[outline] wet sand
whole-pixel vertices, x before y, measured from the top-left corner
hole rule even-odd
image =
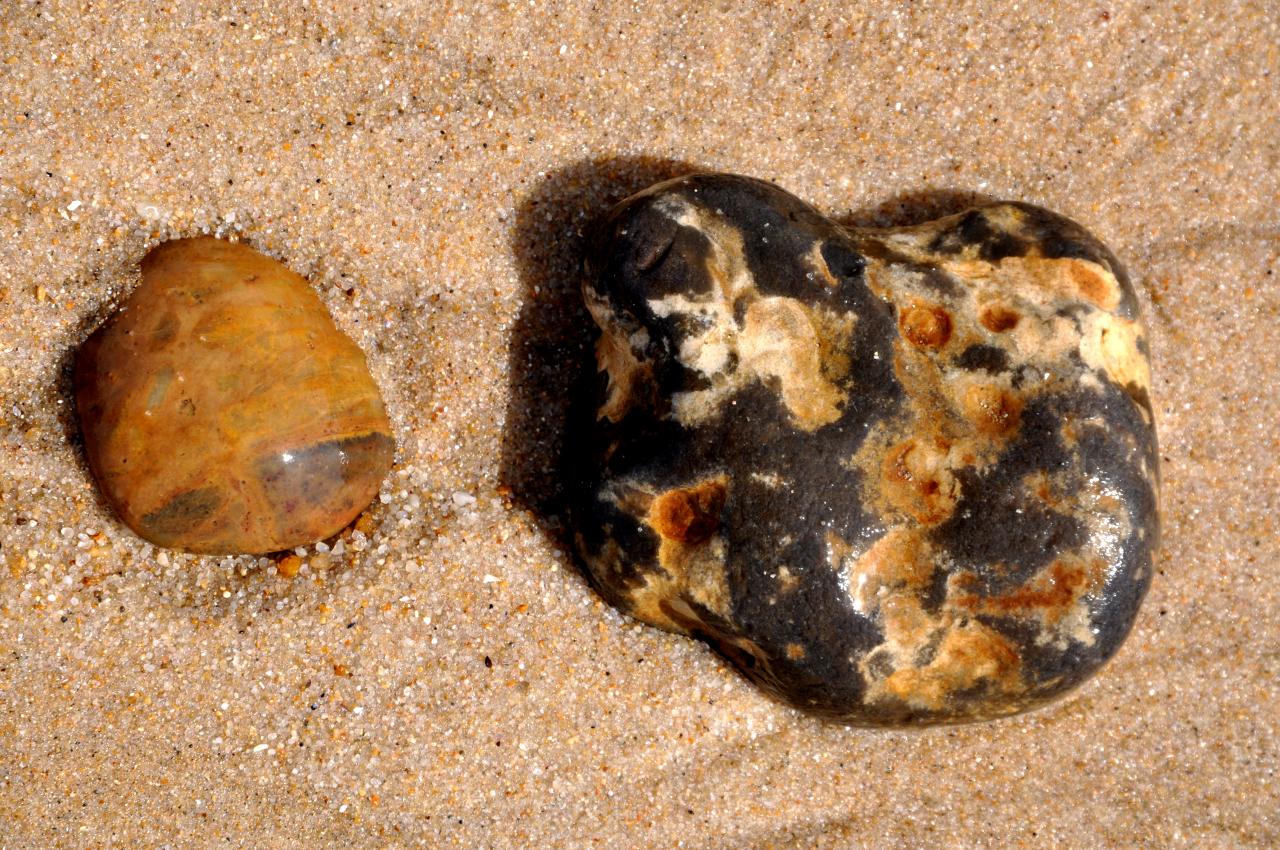
[[[1280,843],[1280,520],[1280,214],[1280,13],[1270,4],[894,4],[418,4],[122,2],[111,14],[72,3],[8,3],[0,14],[0,848],[40,847],[1270,847]],[[590,591],[562,545],[556,471],[566,396],[590,332],[576,289],[584,228],[615,201],[656,180],[698,168],[767,177],[839,219],[864,225],[919,221],[986,197],[1033,201],[1082,221],[1129,266],[1150,327],[1163,464],[1164,545],[1152,589],[1129,641],[1101,674],[1064,703],[1009,721],[915,732],[856,730],[811,719],[766,698],[702,645],[624,620]],[[284,579],[270,559],[198,557],[148,547],[110,516],[88,475],[72,414],[67,371],[71,351],[135,283],[138,260],[159,241],[200,232],[242,239],[309,277],[341,327],[363,347],[391,412],[400,450],[382,495],[337,552],[307,548],[297,577]]]

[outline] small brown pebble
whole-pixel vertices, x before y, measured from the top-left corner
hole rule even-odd
[[[292,548],[331,536],[351,522],[376,494],[392,462],[394,443],[385,409],[361,350],[337,328],[307,281],[278,262],[240,244],[204,237],[163,243],[142,260],[142,282],[121,307],[82,347],[76,357],[75,397],[90,467],[106,498],[128,526],[153,544],[203,553],[264,553]]]
[[[295,554],[290,554],[278,561],[276,565],[278,574],[283,577],[291,579],[295,577],[298,573],[302,564],[302,558]]]

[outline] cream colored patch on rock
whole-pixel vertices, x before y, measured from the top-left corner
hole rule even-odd
[[[730,594],[725,573],[726,548],[722,538],[716,537],[697,547],[687,547],[677,556],[667,555],[664,561],[680,565],[678,569],[668,571],[660,568],[643,573],[644,583],[629,592],[630,613],[638,619],[671,631],[687,633],[685,625],[670,616],[663,607],[680,604],[692,614],[693,610],[684,599],[690,600],[725,619],[729,618]],[[663,539],[659,546],[667,547],[680,545]],[[692,616],[701,623],[701,617]]]
[[[840,282],[831,271],[822,254],[822,241],[815,241],[809,252],[804,255],[804,259],[814,276],[828,286],[835,288],[839,286]]]
[[[755,284],[745,261],[742,232],[713,213],[677,197],[664,198],[658,208],[679,224],[698,230],[711,243],[706,262],[713,287],[710,294],[695,297],[675,293],[647,303],[657,317],[684,316],[699,330],[682,341],[676,356],[684,366],[709,378],[711,387],[672,395],[672,413],[684,425],[697,425],[719,414],[723,401],[753,379],[775,384],[797,428],[811,431],[838,420],[846,397],[836,384],[849,370],[847,351],[856,316],[809,306],[794,298],[755,296]],[[734,309],[741,298],[750,302],[740,327]],[[816,243],[809,262],[821,261],[820,246]],[[824,262],[821,270],[834,281]]]
[[[584,287],[584,300],[593,319],[602,331],[595,348],[597,370],[607,374],[607,398],[597,412],[597,419],[608,419],[614,422],[620,421],[635,402],[639,383],[652,379],[651,364],[641,361],[636,353],[638,347],[641,351],[648,342],[647,331],[641,330],[630,336],[621,328],[610,304],[590,287]]]
[[[874,243],[880,243],[918,263],[933,263],[938,256],[928,248],[934,244],[939,234],[945,230],[949,229],[960,216],[954,215],[917,225],[910,225],[875,231],[862,237]],[[863,248],[861,253],[867,256],[874,256],[876,251]],[[975,251],[977,246],[968,246]]]
[[[916,709],[937,710],[944,708],[947,698],[954,693],[968,690],[984,682],[1005,693],[1020,689],[1020,659],[1011,643],[996,631],[975,620],[949,622],[934,658],[924,666],[900,668],[874,687],[869,695],[873,699],[891,696]]]
[[[1090,368],[1101,370],[1115,383],[1122,387],[1133,385],[1145,391],[1150,392],[1150,371],[1148,362],[1139,349],[1138,344],[1143,335],[1141,324],[1107,313],[1096,313],[1086,317],[1079,346],[1080,356]]]
[[[1074,321],[1067,317],[1056,315],[1042,315],[1040,311],[1032,312],[1028,310],[1024,312],[1022,319],[1013,330],[1003,335],[1011,339],[1019,362],[1039,364],[1060,364],[1067,353],[1078,348],[1080,341],[1080,334]]]
[[[730,362],[730,345],[726,340],[706,341],[700,341],[686,352],[682,346],[681,360],[687,361],[690,366],[708,376],[714,376],[726,370]]]
[[[1100,558],[1106,565],[1106,574],[1099,579],[1103,584],[1111,580],[1120,563],[1124,563],[1124,548],[1133,531],[1132,523],[1122,493],[1095,477],[1091,477],[1076,495],[1075,518],[1082,522],[1087,530],[1088,542],[1087,551]]]
[[[774,472],[766,472],[753,471],[749,474],[751,479],[771,489],[780,489],[788,484],[786,479]]]
[[[697,230],[709,240],[711,250],[707,258],[707,270],[718,291],[719,300],[731,305],[740,296],[755,289],[755,283],[745,260],[744,241],[741,231],[717,214],[677,196],[667,195],[654,204],[658,210],[679,224]]]
[[[873,613],[880,605],[896,596],[912,599],[931,578],[934,568],[930,547],[915,530],[895,527],[879,538],[868,548],[861,552],[831,532],[827,534],[828,561],[832,567],[847,572],[845,582],[853,608],[861,613]]]
[[[972,258],[942,259],[941,265],[943,269],[971,282],[993,284],[1000,293],[1013,293],[1033,303],[1044,305],[1069,301],[1082,301],[1107,311],[1114,310],[1120,302],[1121,290],[1118,281],[1109,270],[1091,261],[1075,258],[1050,258],[1029,255],[1021,257],[1007,257],[995,262]]]
[[[674,315],[710,317],[717,308],[717,302],[693,299],[681,293],[673,293],[657,299],[647,299],[646,303],[653,314],[660,318],[668,318]]]
[[[643,574],[644,584],[629,590],[629,613],[634,617],[646,623],[677,633],[688,634],[686,626],[670,616],[664,609],[664,605],[671,606],[678,597],[677,583],[670,576],[663,572],[648,572]],[[693,611],[689,609],[690,618],[697,619]]]
[[[859,613],[865,614],[867,610],[862,603],[862,590],[868,578],[866,574],[855,575],[856,565],[865,553],[865,548],[844,540],[840,535],[828,530],[825,535],[827,565],[836,574],[842,590],[851,601],[852,607]],[[857,587],[850,584],[857,581]]]
[[[868,686],[867,703],[898,701],[919,710],[942,710],[951,694],[983,685],[1008,696],[1022,688],[1019,656],[1010,640],[952,606],[953,582],[948,584],[948,601],[934,614],[923,607],[923,599],[937,569],[936,554],[917,528],[895,528],[883,536],[849,566],[847,584],[853,609],[877,622],[884,632],[884,642],[857,663]],[[938,647],[931,657],[926,653],[930,646]]]
[[[743,366],[762,379],[776,379],[785,405],[798,426],[809,432],[839,419],[845,396],[824,374],[820,337],[804,305],[795,299],[780,297],[756,299],[747,310],[739,340],[739,353]]]
[[[657,209],[679,224],[696,230],[707,238],[710,248],[705,263],[712,285],[712,292],[693,297],[678,293],[647,301],[649,308],[658,317],[682,316],[701,329],[682,341],[676,355],[681,364],[710,378],[712,385],[709,389],[673,394],[672,413],[683,425],[696,425],[716,416],[723,400],[744,382],[732,367],[739,329],[733,316],[736,300],[755,291],[755,283],[746,264],[742,233],[718,216],[677,196],[667,196],[656,203]]]
[[[685,579],[684,595],[725,619],[730,617],[730,595],[725,568],[727,552],[724,540],[718,536],[698,547],[695,555],[689,558]]]
[[[987,223],[997,230],[1010,234],[1018,234],[1023,230],[1026,215],[1023,210],[1011,204],[999,203],[981,208],[981,212]]]

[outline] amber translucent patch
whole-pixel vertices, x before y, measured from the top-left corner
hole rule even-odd
[[[903,311],[899,321],[901,333],[917,347],[936,349],[943,347],[951,338],[952,330],[952,320],[947,311],[935,305],[916,304]]]
[[[911,439],[896,446],[889,451],[883,464],[882,480],[885,493],[892,505],[922,524],[931,525],[940,522],[950,515],[954,509],[959,491],[958,484],[948,466],[946,444],[939,441],[919,441]]]
[[[1020,315],[1010,308],[999,306],[991,306],[984,309],[980,314],[979,321],[986,328],[995,333],[1006,332],[1016,327],[1020,320]]]
[[[650,525],[664,538],[688,545],[695,545],[709,539],[720,528],[720,515],[726,499],[726,489],[723,483],[715,480],[692,487],[670,490],[655,498],[650,510]]]
[[[1016,395],[1000,387],[989,385],[977,385],[968,388],[965,392],[963,398],[964,411],[967,418],[974,423],[979,432],[992,436],[1007,434],[1015,430],[1019,424],[1023,403]]]

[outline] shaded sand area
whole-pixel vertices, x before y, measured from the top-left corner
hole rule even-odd
[[[1280,590],[1280,416],[1276,356],[1280,348],[1280,13],[1273,3],[642,4],[246,2],[242,4],[10,2],[0,13],[0,847],[41,847],[1269,847],[1280,843]],[[583,226],[631,190],[696,167],[768,177],[832,215],[858,224],[919,221],[982,196],[1034,201],[1086,223],[1130,268],[1150,324],[1164,471],[1165,545],[1146,607],[1118,657],[1070,700],[1013,721],[909,733],[849,729],[809,719],[765,698],[701,645],[623,620],[589,590],[560,543],[555,470],[566,388],[589,336],[576,276]],[[335,550],[307,549],[292,581],[268,559],[189,557],[147,547],[109,515],[89,478],[72,418],[66,369],[71,351],[134,283],[139,258],[161,240],[203,232],[237,236],[308,276],[342,328],[366,351],[400,442],[395,469],[369,513]]]

